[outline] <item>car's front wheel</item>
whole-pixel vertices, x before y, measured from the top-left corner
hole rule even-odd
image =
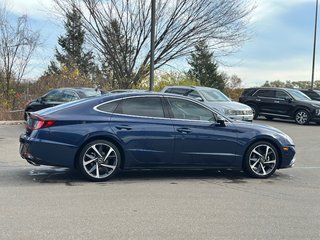
[[[271,176],[276,170],[278,166],[279,162],[279,155],[277,150],[274,145],[268,142],[261,141],[253,144],[247,151],[245,155],[244,162],[244,171],[252,177],[257,178],[267,178]]]
[[[82,150],[79,156],[79,167],[82,173],[88,180],[93,181],[105,181],[109,179],[117,173],[119,169],[121,160],[121,156],[118,148],[112,143],[108,141],[102,140],[96,140],[87,144]]]
[[[301,109],[297,111],[296,111],[295,115],[295,119],[296,123],[298,123],[300,125],[305,125],[309,123],[310,119],[310,114],[305,110]]]

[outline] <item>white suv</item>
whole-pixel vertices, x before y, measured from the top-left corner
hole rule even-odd
[[[252,109],[248,106],[244,104],[237,102],[231,101],[227,96],[217,89],[207,87],[189,86],[166,86],[161,92],[176,94],[186,96],[193,98],[202,102],[206,105],[210,107],[219,111],[228,117],[232,119],[236,120],[253,121],[253,114]]]

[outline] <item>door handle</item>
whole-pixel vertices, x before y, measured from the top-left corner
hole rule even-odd
[[[280,103],[280,101],[274,101],[274,103]]]
[[[119,125],[114,127],[117,129],[120,130],[131,130],[132,128],[127,125]]]
[[[192,130],[188,128],[178,128],[177,131],[185,134],[192,132]]]
[[[256,99],[256,101],[260,102],[262,100],[260,99]]]

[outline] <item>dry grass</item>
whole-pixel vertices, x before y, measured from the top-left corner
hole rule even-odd
[[[4,121],[17,120],[22,120],[24,119],[23,117],[23,113],[24,115],[23,111],[21,112],[11,112],[7,110],[1,109],[0,110],[0,121]]]

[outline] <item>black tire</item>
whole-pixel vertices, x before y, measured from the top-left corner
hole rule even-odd
[[[300,109],[296,111],[294,117],[295,122],[300,125],[304,125],[308,124],[310,120],[310,116],[309,112],[303,109]]]
[[[257,119],[259,115],[259,111],[257,106],[253,104],[249,104],[248,106],[250,106],[253,112],[253,119]]]
[[[117,146],[116,146],[111,142],[104,140],[96,140],[89,143],[83,147],[79,155],[78,166],[83,176],[87,179],[91,181],[97,182],[106,181],[116,175],[120,168],[121,162],[121,155],[119,150]]]
[[[254,178],[267,178],[274,174],[274,173],[278,167],[279,161],[279,155],[278,151],[274,146],[274,145],[268,142],[260,141],[255,143],[250,146],[245,154],[243,165],[243,169],[245,173]],[[264,157],[268,151],[267,158]],[[260,153],[260,157],[257,153],[256,152]]]
[[[273,117],[269,116],[265,116],[267,120],[273,120]]]

